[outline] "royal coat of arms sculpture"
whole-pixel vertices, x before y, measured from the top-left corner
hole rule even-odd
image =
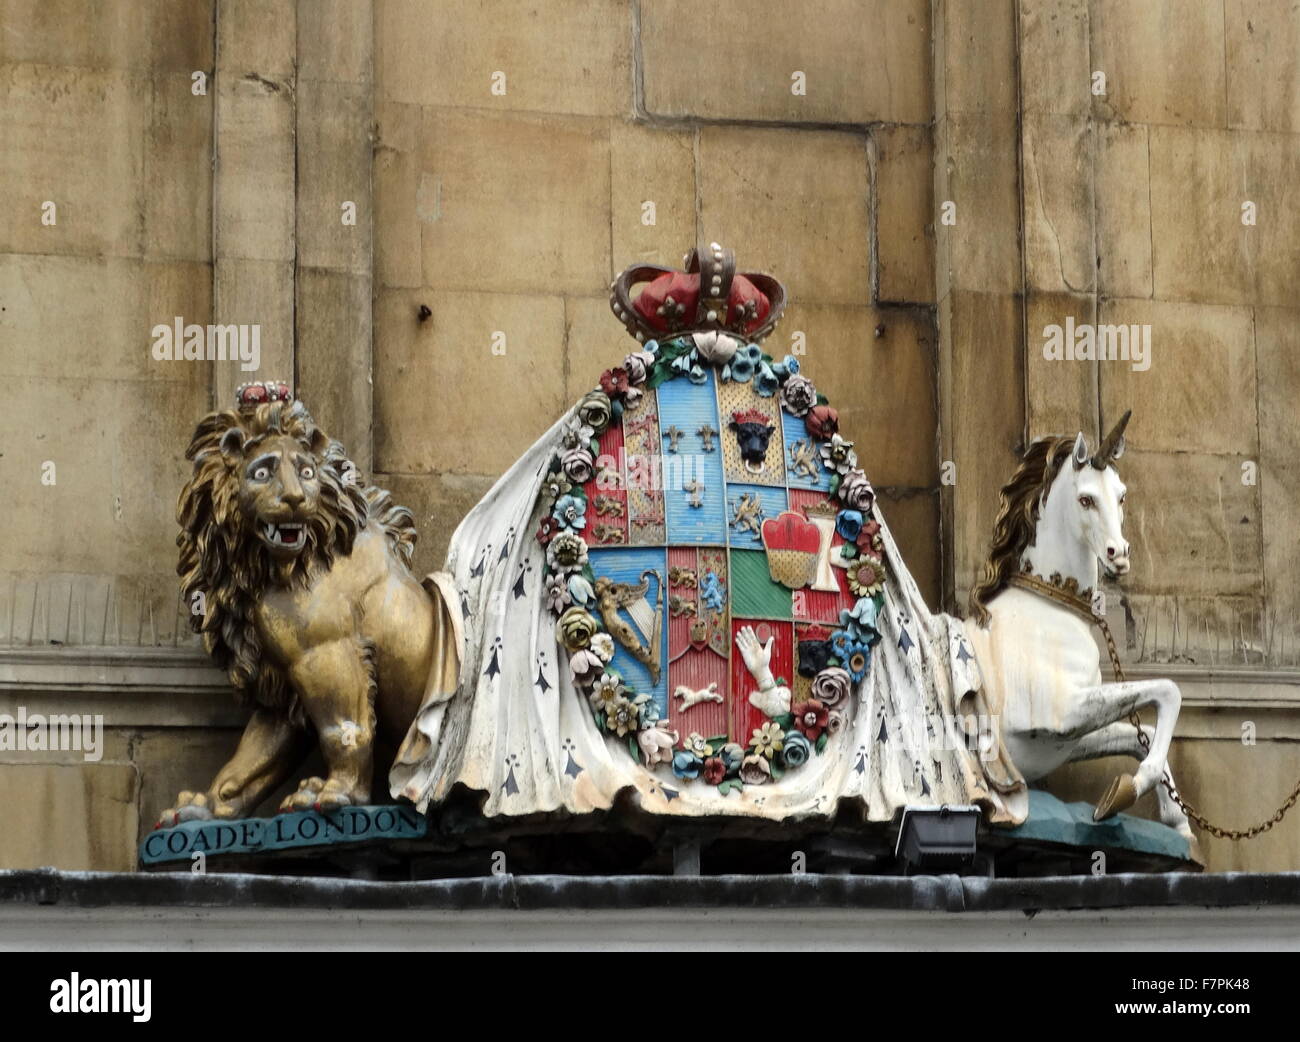
[[[865,468],[886,446],[858,446],[795,354],[777,359],[763,348],[787,301],[774,277],[738,273],[732,252],[712,242],[689,253],[683,270],[634,265],[611,284],[611,310],[636,343],[494,486],[453,533],[445,570],[417,583],[406,568],[410,518],[379,489],[358,486],[355,468],[281,384],[267,401],[245,388],[237,410],[205,417],[196,433],[194,486],[221,494],[182,503],[182,565],[187,595],[233,589],[200,624],[209,648],[240,691],[263,695],[240,750],[206,792],[183,792],[161,823],[189,832],[146,840],[145,858],[178,858],[193,840],[249,851],[309,843],[320,830],[403,838],[423,834],[422,813],[468,791],[484,821],[611,810],[620,801],[656,817],[894,823],[906,808],[975,807],[989,824],[1020,827],[1030,813],[1028,784],[1068,761],[1126,752],[1141,762],[1135,774],[1117,776],[1091,816],[1106,820],[1170,777],[1166,758],[1180,696],[1170,680],[1103,684],[1086,593],[1130,566],[1122,529],[1125,488],[1117,473],[1127,413],[1093,454],[1082,435],[1036,440],[1004,489],[989,563],[968,621],[929,611],[897,550]],[[331,776],[306,779],[281,807],[294,821],[224,837],[204,833],[204,820],[243,816],[299,764],[314,728]],[[354,651],[356,692],[343,713],[295,662],[260,661],[249,649],[308,648],[312,638]],[[330,584],[354,591],[388,628],[320,634],[313,598]],[[377,722],[379,736],[405,734],[387,775],[390,797],[415,809],[363,808]],[[350,507],[349,524],[314,535],[306,558],[284,542],[318,523],[302,484]],[[1194,839],[1171,781],[1156,791],[1173,858],[1195,855]],[[363,540],[390,550],[377,574],[413,606],[398,618],[353,561]],[[1142,705],[1156,708],[1156,725],[1139,733],[1124,721]],[[247,566],[226,569],[221,551],[243,547]]]
[[[684,270],[634,265],[611,285],[611,308],[637,344],[495,486],[454,535],[448,563],[461,594],[468,646],[459,695],[423,708],[392,774],[393,793],[426,807],[460,785],[484,792],[486,815],[607,809],[622,790],[635,790],[643,810],[673,815],[830,816],[844,799],[856,800],[865,820],[887,821],[908,803],[979,803],[995,821],[1023,819],[1024,781],[998,757],[996,738],[970,730],[962,721],[978,719],[978,704],[957,705],[979,691],[978,671],[958,621],[930,613],[899,559],[853,441],[839,430],[838,413],[791,354],[777,360],[761,346],[785,309],[786,290],[771,276],[738,273],[732,252],[710,242],[689,254]]]

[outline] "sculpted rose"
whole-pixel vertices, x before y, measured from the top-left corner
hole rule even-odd
[[[601,391],[590,391],[580,402],[578,408],[578,416],[583,424],[590,427],[596,435],[602,432],[607,428],[611,418],[612,409],[609,397]]]
[[[558,623],[559,635],[566,648],[570,651],[576,651],[589,647],[591,639],[599,631],[597,621],[585,609],[578,607],[570,607],[560,617]]]
[[[847,696],[851,687],[851,679],[847,671],[839,667],[828,667],[818,673],[813,680],[811,688],[814,699],[827,706],[834,706]]]

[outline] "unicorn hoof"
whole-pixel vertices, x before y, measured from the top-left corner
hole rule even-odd
[[[1094,821],[1103,821],[1135,804],[1138,794],[1134,777],[1129,774],[1123,774],[1113,780],[1094,810]]]

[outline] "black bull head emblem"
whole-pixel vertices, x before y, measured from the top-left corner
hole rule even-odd
[[[768,417],[755,411],[748,411],[744,413],[734,413],[728,427],[735,435],[741,457],[747,469],[756,472],[761,471],[764,466],[771,436],[775,430]]]

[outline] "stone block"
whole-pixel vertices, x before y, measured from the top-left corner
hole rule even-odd
[[[5,838],[0,849],[0,868],[26,869],[50,866],[65,870],[133,871],[136,862],[138,775],[132,764],[100,764],[74,765],[30,765],[8,764],[0,767],[0,834]]]
[[[143,207],[144,142],[152,103],[152,81],[137,71],[11,64],[0,66],[0,136],[6,143],[0,154],[0,190],[9,216],[0,228],[0,252],[113,256],[139,256],[143,248]],[[55,203],[53,226],[42,223],[45,202]]]
[[[1223,127],[1226,117],[1224,6],[1221,0],[1157,0],[1136,4],[1121,0],[1099,0],[1091,5],[1092,66],[1106,75],[1106,95],[1094,99],[1094,113],[1131,123],[1169,124],[1206,127]]]
[[[783,281],[793,300],[821,303],[860,304],[870,299],[870,215],[866,139],[850,133],[708,126],[701,128],[699,149],[700,229],[707,238],[735,249],[741,271],[767,271]]]
[[[944,114],[1015,116],[1018,103],[1016,76],[1017,34],[1016,3],[1012,0],[983,0],[976,4],[954,0],[942,4],[942,25],[936,24],[936,33],[942,33],[944,42]]]
[[[1028,433],[1031,440],[1042,436],[1071,434],[1081,430],[1095,442],[1097,431],[1098,374],[1096,361],[1046,358],[1044,347],[1055,326],[1063,330],[1071,318],[1076,326],[1096,322],[1096,299],[1089,295],[1035,292],[1030,295],[1026,309],[1026,379],[1027,383]]]
[[[1020,4],[1019,47],[1021,104],[1025,114],[1085,116],[1091,112],[1091,70],[1089,59],[1089,0],[1023,0]]]
[[[695,132],[617,121],[610,127],[612,268],[614,275],[635,262],[680,267],[684,253],[696,245],[696,219]],[[647,224],[647,203],[654,203],[653,224]]]
[[[1121,473],[1129,491],[1126,507],[1126,528],[1135,551],[1132,569],[1125,586],[1135,593],[1171,593],[1182,597],[1248,595],[1257,594],[1262,584],[1262,555],[1260,513],[1257,488],[1242,485],[1239,457],[1195,452],[1146,452],[1130,448],[1121,462]]]
[[[423,266],[426,280],[440,289],[589,294],[606,290],[610,276],[610,173],[608,128],[604,123],[522,115],[426,109],[416,206],[432,216],[422,222]]]
[[[375,469],[380,472],[499,475],[551,425],[565,407],[563,370],[564,308],[561,298],[497,293],[383,290],[377,301],[375,340]],[[416,311],[423,302],[433,311],[428,321],[419,322]]]
[[[1100,124],[1093,127],[1096,146],[1095,201],[1096,245],[1099,287],[1107,296],[1150,297],[1153,291],[1152,267],[1151,184],[1147,127],[1119,124]]]
[[[194,96],[188,74],[158,76],[152,82],[152,109],[144,146],[143,191],[144,224],[143,251],[148,258],[177,258],[206,262],[212,258],[212,96]]]
[[[382,286],[417,288],[422,285],[422,223],[437,220],[437,179],[431,175],[426,181],[434,190],[422,196],[418,144],[423,118],[420,108],[414,105],[385,102],[377,106],[372,175],[375,226],[380,232],[374,236],[373,249],[374,278]]]
[[[215,238],[217,255],[223,260],[237,258],[271,261],[293,261],[295,254],[295,190],[296,164],[294,142],[295,114],[294,99],[287,88],[255,77],[219,81],[216,103],[219,134],[217,146]]]
[[[299,83],[328,81],[337,83],[370,84],[373,79],[374,31],[373,0],[300,0],[297,6],[297,75]]]
[[[159,323],[172,324],[178,314],[187,322],[206,324],[210,316],[211,274],[207,264],[180,262],[146,262],[122,258],[89,258],[11,254],[0,258],[0,288],[5,304],[0,316],[0,363],[7,375],[46,378],[102,379],[110,381],[151,381],[188,385],[194,380],[185,363],[156,362],[151,356],[152,328]]]
[[[1294,286],[1300,281],[1300,254],[1292,246],[1300,235],[1300,216],[1292,202],[1293,186],[1300,181],[1300,154],[1293,135],[1155,127],[1151,131],[1151,195],[1155,294],[1162,298],[1213,302],[1289,306],[1295,302]],[[1256,207],[1255,225],[1243,224],[1243,204],[1250,202]]]
[[[1089,293],[1095,287],[1096,255],[1094,218],[1093,145],[1091,128],[1085,117],[1025,116],[1022,145],[1024,176],[1025,265],[1029,288],[1054,293]]]
[[[882,490],[878,499],[879,508],[897,544],[904,564],[916,583],[926,603],[937,611],[941,602],[941,581],[942,577],[939,522],[939,498],[937,490],[919,490],[894,496]]]
[[[879,301],[929,303],[935,300],[933,170],[934,158],[932,134],[929,128],[897,127],[879,127],[872,133],[874,181],[877,294]]]
[[[945,225],[941,218],[936,225],[937,262],[941,267],[937,291],[941,298],[948,288],[995,293],[1019,291],[1022,277],[1018,233],[1021,205],[1019,193],[1017,144],[1014,121],[1000,116],[966,116],[953,114],[944,123],[936,163],[935,204],[941,211],[947,201],[955,204],[955,224]]]
[[[1295,132],[1300,131],[1300,21],[1293,6],[1268,0],[1227,0],[1223,7],[1226,41],[1227,117],[1229,127]]]
[[[799,357],[802,373],[810,378],[838,411],[842,434],[855,442],[860,464],[874,485],[929,489],[937,483],[935,366],[936,362],[935,332],[929,315],[923,311],[803,304],[795,302],[765,347],[777,359],[787,353],[796,333],[802,333],[806,352]]]
[[[314,419],[332,436],[341,441],[363,475],[371,470],[372,378],[371,280],[368,276],[299,267],[297,274],[297,304],[295,314],[298,346],[296,356],[298,388]]]
[[[297,92],[296,233],[298,265],[363,274],[370,273],[373,207],[371,197],[372,144],[371,90],[368,85],[313,81],[300,84]],[[352,223],[345,223],[344,203],[353,203]]]
[[[939,399],[943,403],[941,449],[943,460],[953,462],[952,484],[943,486],[945,524],[952,533],[952,580],[957,604],[965,605],[969,589],[984,564],[998,508],[998,492],[1017,467],[1024,433],[1024,388],[1023,326],[1019,301],[1011,294],[986,294],[954,289],[941,303],[939,319],[940,342]]]
[[[685,0],[647,0],[640,5],[640,45],[646,109],[655,116],[709,119],[862,124],[871,122],[926,123],[931,119],[930,45],[930,3],[926,0],[899,0],[866,8],[853,0],[814,0],[798,4],[761,0],[727,12]],[[794,94],[794,73],[804,72],[806,94]]]
[[[432,5],[419,0],[375,0],[376,69],[380,97],[384,100],[468,108],[544,112],[584,115],[616,115],[632,111],[631,51],[632,23],[628,6],[618,0],[553,0],[544,5],[522,4],[486,5],[474,0],[444,0]]]
[[[606,297],[566,298],[564,302],[565,326],[565,407],[574,403],[584,394],[598,386],[600,375],[607,369],[621,365],[627,354],[640,348],[638,342],[628,334],[613,314]]]
[[[261,81],[268,87],[277,85],[284,89],[292,88],[297,60],[297,0],[220,0],[217,21],[217,34],[222,86],[228,88],[231,76],[251,83]]]
[[[215,264],[213,305],[214,323],[259,326],[260,355],[256,369],[245,370],[244,363],[211,362],[213,402],[220,408],[228,408],[233,403],[235,390],[240,384],[254,380],[291,379],[294,372],[294,267],[292,262],[219,258]]]
[[[183,71],[212,70],[214,0],[196,0],[179,3],[170,0],[41,0],[9,0],[0,23],[0,62],[74,66],[85,68]]]
[[[1273,618],[1290,621],[1300,618],[1300,590],[1291,578],[1295,572],[1296,554],[1295,519],[1300,508],[1300,427],[1296,422],[1296,403],[1300,388],[1300,313],[1293,309],[1257,308],[1254,312],[1256,359],[1259,371],[1259,483],[1263,513],[1266,589],[1269,612]],[[1291,642],[1295,655],[1300,656],[1300,631],[1291,632]]]
[[[1251,310],[1242,308],[1169,302],[1120,299],[1103,301],[1099,309],[1098,341],[1106,327],[1150,327],[1150,367],[1142,371],[1121,360],[1098,361],[1103,413],[1114,418],[1130,407],[1136,411],[1127,434],[1128,445],[1142,450],[1175,453],[1219,453],[1253,458],[1257,450],[1255,343]]]

